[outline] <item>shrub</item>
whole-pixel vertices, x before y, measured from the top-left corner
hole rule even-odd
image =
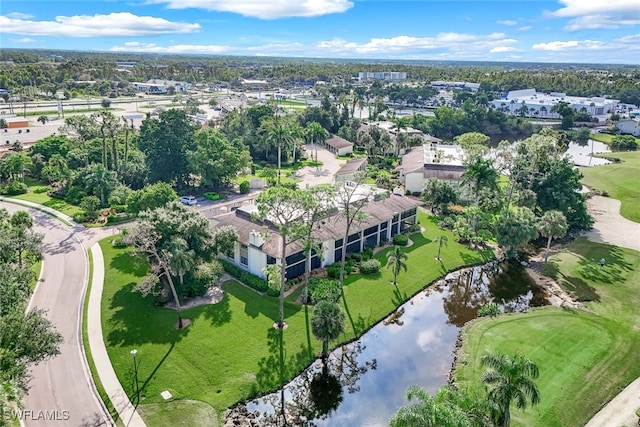
[[[220,199],[220,195],[214,192],[208,192],[204,194],[204,197],[209,200],[215,201]]]
[[[241,181],[239,185],[239,191],[241,194],[245,194],[249,193],[250,187],[250,185],[248,181]]]
[[[367,248],[362,252],[363,260],[368,260],[373,258],[373,249],[369,247],[370,248]]]
[[[268,295],[270,295],[268,291],[269,287],[266,280],[247,272],[233,264],[225,260],[219,260],[223,267],[226,272],[248,286],[260,292],[267,292]]]
[[[492,302],[484,305],[480,308],[478,310],[478,317],[487,317],[485,316],[495,317],[501,314],[501,310],[498,304],[494,302]]]
[[[414,233],[419,232],[421,231],[421,227],[420,224],[414,224],[406,231],[409,233]]]
[[[79,205],[82,199],[87,196],[86,192],[78,186],[71,186],[68,190],[65,196],[64,195],[64,200],[71,204],[75,205]]]
[[[353,260],[356,262],[361,262],[363,259],[363,254],[361,253],[351,253],[347,255],[347,259],[349,260]]]
[[[327,267],[327,273],[328,277],[334,278],[337,279],[340,277],[340,262],[335,262],[337,263],[332,264]]]
[[[339,298],[341,294],[340,283],[338,280],[332,280],[324,278],[311,278],[309,281],[309,285],[308,290],[312,303],[316,304],[322,301],[336,302]]]
[[[37,194],[44,193],[48,192],[49,191],[49,187],[40,187],[33,190],[33,192]]]
[[[408,243],[409,238],[405,235],[399,234],[393,236],[393,244],[399,246],[406,246]]]
[[[87,217],[85,212],[80,212],[73,214],[73,216],[72,217],[74,221],[78,223],[82,223],[87,222]]]
[[[618,135],[613,137],[610,145],[613,148],[621,150],[635,150],[638,148],[638,144],[635,138],[631,135]]]
[[[377,259],[368,259],[370,260],[362,261],[360,264],[360,272],[363,274],[374,274],[376,273],[380,270],[381,264]]]
[[[27,185],[25,183],[18,181],[12,181],[5,189],[5,194],[11,196],[16,195],[23,194],[27,193],[28,189]]]
[[[111,242],[113,247],[116,248],[124,248],[128,247],[128,245],[124,240],[122,237],[115,237]]]

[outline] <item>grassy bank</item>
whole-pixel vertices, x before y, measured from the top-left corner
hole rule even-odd
[[[478,383],[484,370],[480,365],[480,357],[489,352],[522,353],[537,363],[541,374],[537,382],[541,395],[541,404],[525,411],[512,410],[513,426],[582,426],[605,404],[623,388],[640,375],[640,342],[637,338],[637,329],[640,324],[640,314],[637,309],[640,299],[636,289],[640,276],[640,253],[607,245],[592,243],[580,238],[551,259],[549,272],[555,275],[559,283],[586,302],[588,310],[575,310],[555,308],[545,308],[526,313],[476,321],[465,328],[465,342],[461,351],[456,378],[459,383]],[[605,268],[600,268],[597,261],[604,257],[607,261]]]
[[[131,257],[126,249],[114,249],[108,239],[102,241],[106,272],[102,306],[103,329],[109,355],[119,379],[130,396],[135,394],[130,349],[138,349],[139,375],[142,397],[140,410],[150,426],[165,425],[161,418],[151,414],[166,410],[173,410],[172,418],[179,417],[220,415],[222,411],[237,402],[280,387],[278,333],[271,327],[278,314],[278,299],[262,296],[234,281],[223,283],[224,297],[219,304],[196,307],[184,311],[184,316],[194,321],[186,330],[178,331],[173,328],[176,317],[175,311],[153,305],[152,300],[132,291],[132,287],[146,273],[146,265],[141,260]],[[352,275],[345,282],[347,329],[339,341],[347,341],[360,334],[390,313],[398,304],[450,269],[466,264],[478,263],[491,257],[490,251],[477,252],[455,243],[453,236],[438,229],[432,220],[421,212],[420,221],[427,231],[411,236],[414,244],[407,248],[409,269],[398,277],[400,296],[393,290],[391,272],[385,269],[373,276]],[[289,327],[284,331],[285,377],[291,377],[311,362],[320,351],[322,345],[311,335],[306,318],[312,312],[295,301],[295,293],[286,300],[285,315]],[[197,401],[201,403],[197,411],[188,410],[193,404],[171,404],[173,408],[159,409],[157,405],[166,405],[160,395],[162,390],[169,390],[175,401]],[[443,264],[434,260],[438,247],[431,239],[440,234],[449,235],[449,244],[442,251]],[[376,255],[381,261],[386,259],[386,249]]]
[[[70,216],[71,216],[82,211],[80,207],[72,205],[61,199],[52,198],[48,193],[50,187],[31,179],[24,179],[28,187],[28,192],[24,194],[13,196],[10,197],[40,204],[59,211]]]
[[[591,188],[600,192],[606,192],[610,197],[621,200],[621,215],[630,220],[636,222],[640,222],[640,198],[637,197],[638,192],[637,177],[640,176],[640,152],[619,152],[609,156],[619,158],[622,162],[600,166],[580,169],[584,176],[582,182]]]

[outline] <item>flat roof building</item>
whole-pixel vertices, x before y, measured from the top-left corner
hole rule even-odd
[[[556,112],[551,112],[552,108],[560,102],[566,102],[577,111],[585,111],[593,116],[609,114],[615,111],[620,100],[611,99],[602,97],[584,97],[570,96],[565,93],[558,92],[544,93],[539,93],[534,89],[509,91],[503,98],[490,101],[495,109],[511,115],[523,115],[529,117],[552,118],[560,118],[561,116]]]

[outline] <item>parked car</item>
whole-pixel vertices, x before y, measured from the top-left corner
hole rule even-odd
[[[197,204],[197,201],[195,197],[193,196],[181,196],[180,198],[180,202],[185,205],[189,206],[193,206]]]

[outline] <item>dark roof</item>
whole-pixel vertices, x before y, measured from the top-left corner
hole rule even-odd
[[[423,135],[423,138],[429,142],[435,143],[439,143],[443,141],[443,140],[428,134],[424,134],[426,135]]]
[[[361,167],[361,166],[367,162],[367,157],[358,157],[351,159],[336,172],[337,175],[349,174],[358,171]]]
[[[253,222],[245,215],[237,215],[236,211],[211,218],[212,226],[227,225],[234,227],[238,234],[238,240],[242,243],[248,245],[251,231],[258,231],[268,236],[261,248],[263,252],[276,258],[280,258],[280,251],[281,237],[274,228],[267,228],[262,224]],[[351,234],[390,219],[396,214],[421,205],[420,201],[403,196],[391,195],[383,200],[377,201],[370,201],[361,209],[366,215],[366,219],[362,222],[353,224],[350,231]],[[346,220],[340,213],[327,217],[322,226],[313,233],[314,237],[320,241],[336,240],[343,238],[346,231]],[[287,256],[298,252],[303,249],[302,241],[297,241],[288,245],[286,253]]]
[[[424,149],[422,145],[417,147],[413,147],[406,151],[402,158],[401,164],[395,169],[401,170],[405,175],[412,172],[418,171],[424,167]]]
[[[464,173],[466,169],[464,166],[456,165],[432,164],[424,165],[423,176],[425,179],[436,178],[444,180],[459,181]]]
[[[327,145],[339,150],[339,149],[352,146],[355,145],[345,139],[333,134],[332,134],[328,140],[326,141]]]

